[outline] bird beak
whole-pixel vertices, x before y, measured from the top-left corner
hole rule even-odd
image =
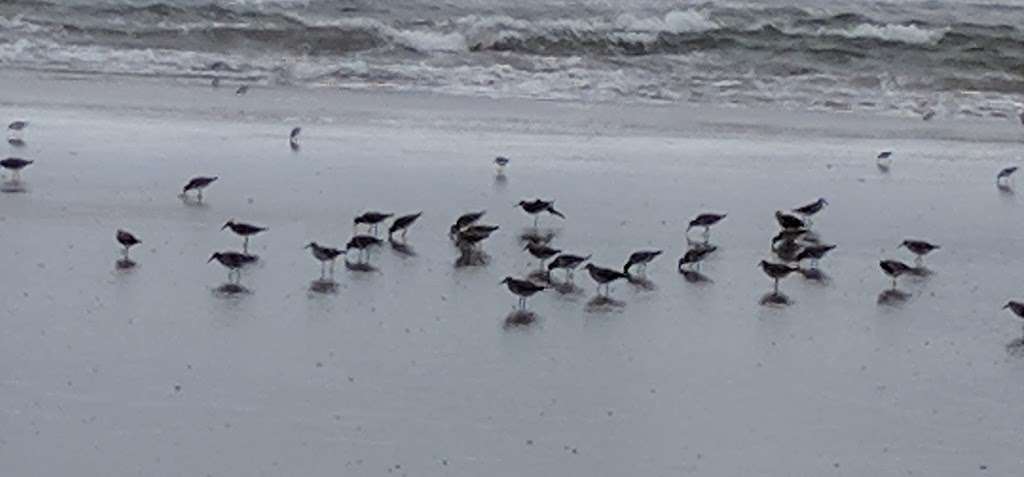
[[[905,246],[905,245],[906,244],[902,243],[900,244],[899,244],[897,248],[901,248]]]
[[[229,226],[229,225],[230,224],[226,223],[222,226],[221,230],[223,230]]]
[[[210,255],[212,256],[208,259],[207,263],[209,263],[213,260],[215,259],[216,255]]]
[[[311,247],[312,245],[311,243],[306,245],[302,248],[304,249],[307,249]]]
[[[1002,309],[1006,309],[1010,307],[1010,304],[1008,303],[1002,307]]]

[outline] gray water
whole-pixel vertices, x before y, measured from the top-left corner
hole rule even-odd
[[[594,101],[648,101],[706,103],[840,111],[865,110],[907,115],[1012,117],[1024,86],[1024,4],[1018,1],[974,2],[941,0],[925,2],[876,2],[872,1],[670,2],[664,0],[519,2],[457,0],[441,4],[423,1],[240,1],[227,3],[189,0],[48,2],[15,0],[0,4],[0,63],[2,67],[63,72],[160,76],[207,82],[216,77],[224,81],[369,89],[412,90],[474,95]]]

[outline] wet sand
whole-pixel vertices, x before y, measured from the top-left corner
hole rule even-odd
[[[1020,321],[999,308],[1010,298],[1021,298],[1021,197],[995,189],[994,174],[1018,158],[1022,133],[1015,124],[989,121],[926,122],[884,117],[579,104],[256,88],[243,97],[210,88],[115,78],[107,82],[40,80],[0,77],[2,117],[30,119],[24,146],[8,153],[38,161],[23,172],[26,192],[0,194],[0,240],[4,244],[0,400],[0,464],[10,475],[380,475],[389,471],[399,475],[930,475],[1013,474],[1021,464],[1024,387]],[[576,275],[578,294],[541,293],[528,302],[537,319],[530,326],[504,326],[516,300],[498,283],[505,275],[525,276],[537,265],[518,242],[532,220],[512,205],[530,197],[554,198],[566,221],[544,216],[541,226],[556,233],[553,245],[619,268],[634,249],[661,248],[667,253],[648,267],[649,286],[615,284],[612,303],[594,303],[595,287],[582,269]],[[839,246],[822,264],[827,285],[790,277],[780,287],[793,303],[782,308],[758,304],[772,283],[757,267],[775,231],[774,210],[801,205],[823,195],[832,203],[814,222],[823,239]],[[425,213],[408,234],[409,255],[385,247],[373,256],[373,273],[336,267],[337,288],[314,286],[321,268],[302,246],[312,240],[339,247],[350,237],[352,217],[369,210]],[[228,273],[207,259],[213,251],[241,248],[241,240],[219,227],[232,218],[270,227],[250,244],[262,260],[239,280],[249,292],[229,297],[216,293]],[[895,246],[908,237],[929,239],[944,246],[926,260],[934,275],[901,282],[907,301],[879,307],[878,296],[890,286],[876,264],[880,258],[913,259]],[[687,221],[702,210],[730,213],[710,236],[719,249],[700,269],[707,281],[693,284],[675,270]],[[487,266],[459,267],[446,230],[459,213],[482,209],[500,229],[485,245]],[[186,180],[196,174],[219,175],[199,208],[176,198]],[[131,252],[136,268],[118,271],[115,229],[127,228],[144,241]],[[873,156],[885,148],[898,151],[889,173],[877,170]],[[512,158],[505,181],[497,181],[491,160],[498,154]],[[303,126],[301,150],[288,149],[288,130]]]

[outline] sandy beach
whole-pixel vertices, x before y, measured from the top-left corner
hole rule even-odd
[[[0,76],[0,119],[29,119],[24,146],[4,153],[36,160],[24,173],[26,192],[0,194],[4,305],[0,310],[0,473],[7,475],[431,475],[441,476],[602,475],[1015,475],[1024,461],[1024,361],[1020,356],[1021,321],[999,307],[1023,297],[1021,197],[995,189],[995,172],[1019,160],[1024,131],[1010,120],[952,120],[665,105],[623,105],[340,91],[329,88],[255,87],[244,96],[186,81],[109,77],[100,80],[25,73]],[[634,249],[666,250],[648,269],[649,288],[619,282],[611,293],[623,306],[593,308],[594,283],[580,271],[578,294],[541,293],[528,302],[540,319],[529,327],[502,327],[516,300],[499,282],[507,275],[524,276],[536,266],[517,238],[533,221],[513,204],[536,197],[554,199],[567,218],[542,217],[542,226],[557,235],[551,244],[618,269]],[[823,240],[839,246],[823,263],[827,285],[790,277],[780,287],[794,302],[785,308],[758,304],[772,284],[758,267],[777,228],[772,213],[820,198],[831,204],[814,222]],[[383,248],[373,256],[374,273],[337,269],[338,291],[328,295],[309,290],[321,269],[303,246],[311,240],[339,247],[352,235],[352,218],[366,210],[424,214],[407,235],[413,255]],[[270,227],[251,244],[261,263],[241,274],[249,293],[228,298],[214,293],[227,271],[206,259],[215,251],[240,248],[242,241],[220,227],[231,218]],[[926,260],[934,275],[900,283],[912,298],[896,306],[879,306],[877,296],[891,285],[878,268],[880,258],[914,258],[896,245],[913,236],[943,245]],[[688,220],[703,210],[729,213],[710,238],[720,249],[702,266],[709,283],[688,283],[676,270]],[[459,268],[446,231],[458,214],[487,209],[485,221],[502,227],[483,247],[491,259],[487,266]],[[189,176],[218,175],[202,206],[187,205],[176,197]],[[144,241],[132,251],[136,269],[115,271],[117,228],[129,229]],[[875,167],[875,154],[888,148],[897,154],[888,174]],[[496,181],[492,158],[511,157],[506,181]],[[289,150],[287,136],[292,126],[302,126],[301,150]]]

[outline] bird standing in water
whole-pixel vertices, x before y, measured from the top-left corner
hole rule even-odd
[[[378,212],[370,211],[372,212],[367,212],[355,218],[353,222],[353,228],[355,229],[358,225],[363,224],[367,225],[369,233],[376,235],[378,230],[378,225],[385,220],[393,216],[395,214]]]
[[[503,175],[506,167],[510,162],[509,158],[503,156],[499,156],[494,159],[494,163],[497,168],[497,175]]]
[[[265,231],[269,229],[268,228],[245,223],[237,222],[230,220],[223,225],[221,230],[228,228],[233,232],[243,238],[243,254],[249,254],[247,249],[250,237]]]
[[[537,243],[530,241],[522,249],[528,251],[531,255],[539,260],[539,266],[542,271],[544,268],[544,261],[562,252],[561,250],[553,248],[541,243]]]
[[[536,199],[532,201],[521,201],[515,206],[521,208],[526,212],[534,217],[534,227],[536,228],[539,224],[539,214],[543,212],[547,212],[552,215],[565,219],[565,216],[554,208],[554,201],[547,201],[540,199]]]
[[[913,269],[908,265],[902,262],[895,260],[883,260],[878,264],[885,274],[892,278],[892,288],[894,291],[897,287],[897,279],[904,274],[909,272]]]
[[[1018,166],[1011,166],[1003,169],[999,171],[996,177],[996,184],[999,185],[1009,182],[1015,172],[1019,169]]]
[[[926,241],[921,240],[907,239],[902,242],[897,248],[906,248],[916,256],[915,261],[919,267],[923,262],[923,257],[935,250],[942,248],[938,245],[932,244]]]
[[[123,248],[122,256],[125,260],[129,260],[130,247],[143,243],[139,239],[129,232],[119,229],[116,232],[116,240]]]
[[[699,268],[701,262],[712,253],[717,250],[717,246],[711,245],[704,245],[690,248],[679,260],[677,266],[678,270],[682,272],[687,265],[693,268]]]
[[[240,269],[245,266],[256,261],[256,257],[251,255],[230,251],[225,252],[216,252],[208,259],[208,263],[216,259],[220,264],[229,269],[228,279],[231,280],[233,275],[236,279],[236,283],[240,276]]]
[[[380,246],[383,242],[379,239],[373,236],[367,235],[355,235],[346,245],[346,251],[354,248],[360,251],[359,258],[360,263],[368,263],[370,255],[370,249],[373,247]]]
[[[547,288],[527,280],[517,279],[509,276],[504,278],[500,283],[505,284],[512,293],[518,296],[518,308],[521,310],[526,310],[526,299]]]
[[[20,180],[20,171],[26,167],[34,163],[34,161],[20,158],[10,157],[0,161],[0,167],[12,171],[11,181],[16,182]]]
[[[479,211],[477,212],[472,212],[466,213],[457,218],[456,222],[451,227],[449,233],[450,238],[455,239],[459,232],[479,221],[486,213],[486,211]]]
[[[332,277],[334,273],[334,267],[336,258],[346,253],[345,251],[330,247],[320,245],[315,242],[311,242],[303,248],[311,249],[312,254],[317,260],[321,262],[321,277],[325,276],[326,267],[329,262],[330,266],[330,273]]]
[[[780,279],[787,277],[790,274],[797,271],[799,267],[793,267],[786,264],[770,262],[763,260],[758,263],[762,269],[774,282],[774,292],[777,296],[779,293],[779,287],[778,287]]]
[[[716,224],[725,218],[726,218],[727,214],[707,213],[702,213],[689,222],[687,229],[687,234],[693,227],[703,227],[704,231],[703,234],[705,238],[709,237],[710,231],[710,227]]]
[[[197,195],[197,201],[202,203],[203,197],[203,190],[219,178],[216,176],[198,176],[190,179],[187,184],[183,188],[182,193],[182,197],[185,197],[189,191],[195,190]]]
[[[388,237],[390,241],[394,234],[400,231],[402,239],[404,240],[409,227],[419,219],[423,212],[417,212],[417,213],[400,216],[393,221],[388,231]]]
[[[591,255],[581,256],[570,254],[561,254],[548,264],[547,269],[549,277],[552,271],[558,269],[562,269],[566,271],[566,280],[572,281],[574,270],[589,259]]]
[[[607,297],[610,293],[610,284],[615,281],[621,279],[629,279],[628,275],[620,271],[608,268],[597,266],[589,262],[585,267],[592,279],[598,284],[597,291],[599,296],[602,296],[601,287],[603,286],[605,290],[603,296]]]
[[[662,250],[646,250],[644,251],[638,251],[631,254],[623,268],[623,273],[628,274],[630,273],[630,269],[635,266],[639,266],[640,270],[642,274],[646,272],[646,266],[656,258],[662,254]]]

